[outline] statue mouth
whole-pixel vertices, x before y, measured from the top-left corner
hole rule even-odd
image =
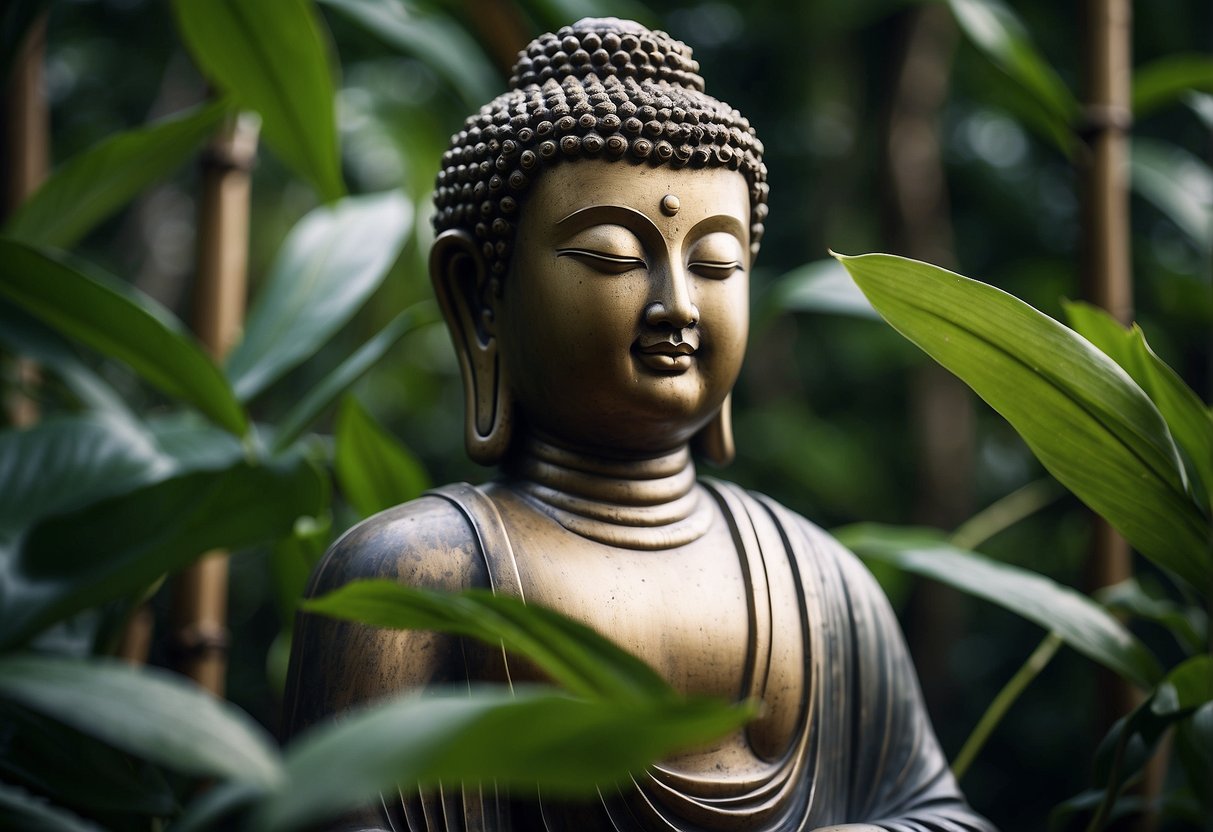
[[[679,373],[689,369],[699,345],[698,334],[693,330],[680,330],[675,332],[653,333],[642,334],[635,343],[634,350],[639,360],[647,366],[658,371]]]

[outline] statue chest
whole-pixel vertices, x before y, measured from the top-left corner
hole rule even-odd
[[[548,517],[519,502],[496,499],[517,572],[517,585],[528,602],[541,604],[583,622],[650,664],[677,690],[686,694],[764,700],[763,716],[719,746],[681,761],[689,770],[716,769],[723,761],[731,771],[750,772],[785,753],[803,722],[809,680],[806,676],[808,645],[803,596],[782,540],[772,535],[738,533],[739,524],[711,505],[714,517],[703,536],[683,545],[654,551],[609,545],[572,533]],[[511,677],[515,682],[533,679],[528,669],[511,664]]]

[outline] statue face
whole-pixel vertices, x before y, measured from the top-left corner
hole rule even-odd
[[[623,455],[668,450],[686,442],[712,418],[735,382],[741,366],[748,329],[749,199],[745,180],[739,173],[722,168],[677,170],[580,159],[545,171],[536,181],[521,211],[512,266],[495,312],[501,352],[519,413],[528,427],[559,443]]]

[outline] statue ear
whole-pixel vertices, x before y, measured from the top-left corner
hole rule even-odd
[[[731,393],[729,393],[710,422],[695,435],[692,440],[694,448],[703,458],[717,466],[723,467],[733,460],[735,453],[734,441],[731,420]]]
[[[451,229],[439,234],[430,253],[429,269],[436,296],[447,324],[459,359],[465,394],[465,440],[468,454],[476,462],[486,465],[495,465],[507,451],[510,439],[513,409],[506,370],[499,357],[495,312],[499,298],[497,281],[489,279],[484,256],[472,236],[460,229]]]

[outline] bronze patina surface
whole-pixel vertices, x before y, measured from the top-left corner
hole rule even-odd
[[[740,370],[747,336],[748,273],[766,214],[766,174],[754,130],[736,111],[706,95],[689,49],[666,35],[618,20],[586,20],[533,42],[520,59],[511,91],[492,102],[454,138],[439,183],[431,275],[463,368],[468,452],[481,463],[501,465],[501,478],[485,486],[451,485],[362,522],[333,546],[313,577],[310,593],[321,594],[354,579],[377,577],[446,590],[487,587],[556,609],[596,628],[650,663],[682,692],[764,700],[762,717],[714,746],[662,762],[627,787],[578,805],[454,786],[420,798],[391,795],[336,828],[443,830],[992,830],[961,797],[934,737],[896,621],[874,581],[852,555],[807,521],[770,500],[726,483],[696,478],[691,449],[720,464],[732,457],[728,396]],[[304,616],[297,627],[287,701],[287,732],[389,692],[441,683],[527,681],[535,672],[493,650],[436,633],[383,631]]]

